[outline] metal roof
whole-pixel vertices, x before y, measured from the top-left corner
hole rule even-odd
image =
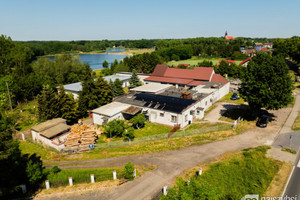
[[[131,89],[131,91],[144,92],[156,93],[169,88],[173,86],[169,84],[152,83],[148,83],[150,84],[147,84]]]
[[[60,123],[56,125],[41,132],[39,133],[42,135],[48,138],[49,139],[54,137],[60,134],[60,133],[67,132],[70,128],[71,127],[63,123]]]
[[[55,118],[50,120],[49,120],[45,122],[39,124],[32,127],[31,129],[36,131],[39,132],[43,131],[57,125],[58,124],[67,122],[65,121],[67,120],[60,118]]]
[[[66,91],[70,91],[79,93],[82,89],[82,85],[81,82],[77,82],[75,83],[64,85],[64,87]],[[124,81],[126,81],[130,79],[130,77],[125,76],[113,75],[109,75],[111,76],[107,76],[103,77],[105,81],[109,82],[110,80],[114,82],[117,78],[118,79],[123,82]]]
[[[103,115],[110,117],[121,112],[122,111],[130,107],[130,105],[118,102],[114,102],[110,103],[100,107],[93,110],[91,111],[94,113],[100,114]]]

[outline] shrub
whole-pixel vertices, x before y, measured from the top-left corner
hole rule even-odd
[[[56,174],[61,171],[60,167],[59,169],[58,166],[55,166],[51,168],[51,173]]]
[[[124,141],[125,140],[133,139],[135,137],[134,132],[134,128],[131,127],[129,128],[123,132]]]
[[[130,162],[128,162],[124,167],[124,176],[126,179],[133,180],[134,178],[134,165]]]
[[[104,126],[104,133],[105,133],[107,137],[121,137],[123,133],[125,128],[124,127],[124,120],[121,120],[115,119],[109,122],[105,125]]]
[[[144,115],[141,113],[140,113],[134,117],[131,119],[130,118],[130,123],[133,123],[133,127],[138,129],[143,127],[145,124],[146,119]]]

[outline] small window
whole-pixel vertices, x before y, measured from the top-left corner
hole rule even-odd
[[[205,105],[207,105],[207,101],[206,100]]]
[[[201,114],[200,113],[199,109],[198,111],[197,109],[197,115]]]
[[[160,113],[160,117],[164,117],[164,113]]]
[[[177,116],[172,115],[171,118],[171,122],[177,122]]]
[[[185,121],[188,121],[188,115],[185,115]]]

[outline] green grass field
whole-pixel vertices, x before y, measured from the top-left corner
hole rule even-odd
[[[124,177],[122,168],[118,168],[114,167],[116,168],[105,168],[75,169],[64,169],[59,172],[55,174],[51,173],[51,169],[45,169],[45,171],[48,175],[47,176],[47,180],[49,180],[51,187],[68,186],[66,185],[69,185],[68,177],[72,177],[73,181],[73,184],[86,183],[90,183],[91,181],[90,174],[94,174],[95,180],[95,182],[110,180],[113,180],[113,171],[116,170],[117,174],[117,178],[119,179]]]
[[[141,137],[149,136],[154,135],[168,133],[172,130],[172,127],[157,124],[149,123],[145,123],[145,127],[144,127],[140,129],[135,129],[134,133],[136,138]]]
[[[161,200],[178,199],[203,199],[204,196],[207,199],[240,199],[247,194],[255,194],[264,195],[273,179],[278,172],[283,163],[267,157],[265,156],[268,147],[263,146],[252,149],[246,149],[241,153],[236,154],[225,160],[214,163],[208,166],[208,169],[200,176],[193,173],[192,177],[187,177],[185,181],[183,178],[178,178],[176,185],[169,189],[167,196],[161,196]],[[190,180],[188,185],[186,181]]]
[[[212,61],[213,63],[213,65],[215,65],[219,63],[219,60],[224,60],[226,59],[218,58],[192,58],[192,59],[176,61],[174,62],[171,61],[167,63],[170,66],[178,66],[178,64],[185,64],[196,65],[200,62],[205,61],[203,60]],[[243,61],[241,60],[236,60],[235,63],[237,64],[239,64]]]
[[[221,102],[225,102],[239,104],[244,104],[245,102],[243,98],[241,98],[237,100],[232,100],[230,99],[233,93],[231,92],[228,93],[228,94],[223,97],[223,98],[218,101]]]

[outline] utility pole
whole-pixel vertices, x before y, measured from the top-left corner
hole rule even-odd
[[[6,84],[7,88],[9,101],[10,105],[11,111],[13,111],[12,106],[10,94],[9,89],[8,82],[6,79]]]

